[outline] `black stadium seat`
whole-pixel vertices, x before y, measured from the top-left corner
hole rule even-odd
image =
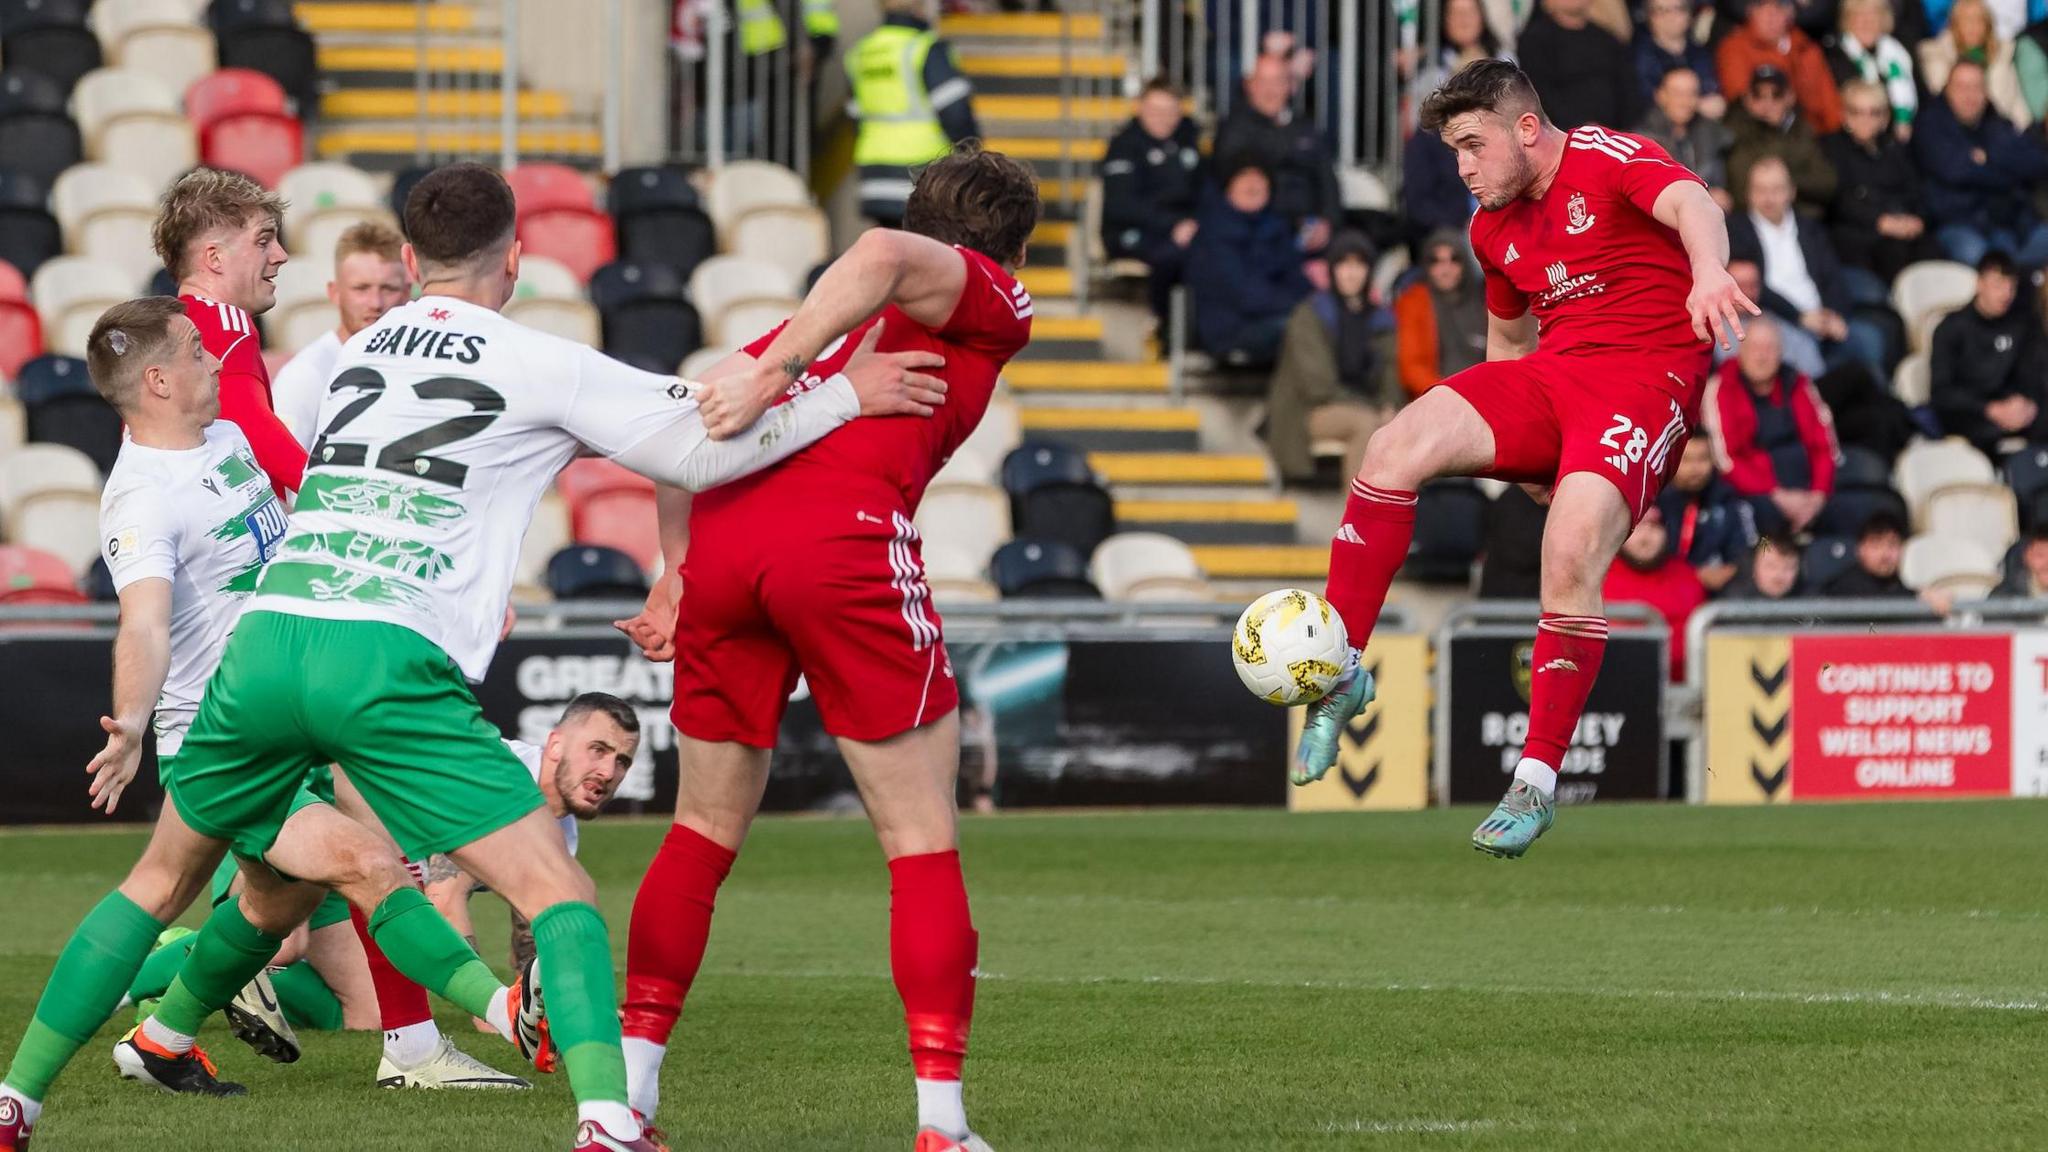
[[[672,373],[685,357],[702,346],[702,321],[688,297],[685,279],[676,268],[663,264],[616,262],[597,269],[589,284],[590,298],[601,315],[605,351],[619,358],[642,357],[665,363]]]
[[[1901,494],[1887,486],[1873,485],[1858,485],[1842,486],[1838,484],[1814,522],[1813,530],[1821,534],[1854,538],[1870,517],[1879,512],[1889,513],[1903,523],[1910,523],[1907,503]]]
[[[0,167],[0,259],[12,264],[24,277],[32,277],[43,262],[63,252],[61,229],[47,209],[49,183],[35,176]],[[1,164],[12,158],[0,158]]]
[[[1014,532],[1019,536],[1064,542],[1086,559],[1095,547],[1116,529],[1112,499],[1095,476],[1083,453],[1060,442],[1031,440],[1011,452],[1002,463],[1002,483],[1011,501]]]
[[[611,547],[579,544],[561,549],[550,558],[546,571],[546,581],[552,595],[559,600],[594,599],[643,599],[648,590],[644,575],[636,562],[624,552]]]
[[[80,582],[80,590],[92,600],[96,602],[118,602],[118,593],[114,586],[112,576],[103,557],[96,557],[85,575]]]
[[[1489,501],[1484,491],[1473,480],[1457,478],[1431,481],[1419,489],[1413,538],[1401,574],[1408,579],[1426,582],[1465,584],[1471,580],[1472,567],[1482,546],[1485,519]]]
[[[83,158],[82,140],[77,126],[66,111],[66,95],[55,80],[43,74],[17,67],[0,72],[0,155],[8,166],[48,181]]]
[[[2048,447],[2032,446],[2008,456],[2004,463],[2005,480],[2016,494],[2023,531],[2030,531],[2035,525],[2043,522],[2043,514],[2048,509],[2048,458]]]
[[[148,283],[148,289],[151,295],[168,296],[178,296],[178,281],[169,273],[167,269],[159,268],[152,276]]]
[[[609,209],[616,222],[620,259],[640,263],[659,263],[675,266],[686,278],[697,265],[717,250],[715,227],[701,206],[697,193],[683,169],[667,166],[623,168],[609,185]]]
[[[236,67],[252,69],[274,78],[292,99],[303,121],[317,116],[319,105],[318,69],[315,40],[304,29],[294,26],[255,25],[223,28],[216,31],[218,65],[222,68]]]
[[[103,475],[110,471],[121,444],[122,422],[115,410],[99,395],[91,382],[83,359],[51,354],[40,356],[23,365],[17,381],[17,394],[25,411],[28,441],[61,444],[76,448],[91,458]]]
[[[297,23],[293,0],[213,0],[207,10],[207,26],[216,32],[231,29],[274,27],[295,27]]]
[[[989,565],[993,581],[1005,599],[1100,599],[1100,593],[1089,579],[1085,557],[1068,544],[1057,540],[1018,538],[1005,543],[995,553]]]
[[[405,204],[412,189],[423,179],[435,169],[430,166],[425,167],[412,167],[401,170],[395,177],[390,194],[389,205],[394,215],[402,222],[404,218]]]
[[[1891,467],[1881,455],[1867,448],[1849,444],[1842,449],[1842,459],[1836,471],[1835,486],[1886,487],[1891,487]]]
[[[1846,537],[1826,536],[1815,539],[1806,549],[1802,558],[1801,573],[1805,594],[1812,595],[1820,593],[1830,582],[1855,565],[1854,540]]]
[[[67,95],[81,76],[103,65],[103,57],[98,37],[87,24],[88,0],[0,0],[0,55],[11,68],[25,69],[47,76]],[[14,160],[10,153],[0,151],[0,156]]]

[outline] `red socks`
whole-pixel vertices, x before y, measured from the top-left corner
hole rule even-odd
[[[363,912],[350,905],[351,922],[364,949],[377,998],[383,1031],[390,1032],[432,1020],[432,1011],[426,990],[400,972],[390,961],[374,941]]]
[[[1603,617],[1569,616],[1544,612],[1539,622],[1532,654],[1531,705],[1529,735],[1522,755],[1561,771],[1563,758],[1599,670],[1608,634],[1608,624]]]
[[[680,824],[672,826],[638,889],[629,927],[628,968],[622,1008],[623,1035],[666,1045],[705,953],[717,890],[729,873],[737,853]]]
[[[1332,542],[1326,597],[1345,623],[1348,642],[1353,649],[1365,649],[1394,577],[1406,559],[1414,529],[1417,496],[1415,492],[1376,488],[1354,478],[1342,522]]]
[[[915,1076],[925,1080],[960,1080],[973,1008],[978,937],[972,925],[958,851],[899,857],[889,863],[892,879],[890,931],[892,974],[904,1006]]]

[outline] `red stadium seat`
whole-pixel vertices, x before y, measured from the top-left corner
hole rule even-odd
[[[0,260],[0,301],[28,302],[28,284],[21,272],[5,260]]]
[[[269,113],[234,114],[204,130],[201,142],[202,163],[240,172],[274,190],[285,174],[303,161],[303,130],[299,121],[292,117]]]
[[[578,506],[575,513],[576,530],[574,537],[576,543],[610,546],[630,555],[643,571],[652,571],[661,558],[655,496],[651,490],[615,489],[595,495]]]
[[[230,116],[249,114],[290,116],[289,100],[281,84],[264,73],[242,68],[224,68],[195,81],[184,94],[184,106],[188,118],[201,133]]]
[[[651,481],[610,460],[592,457],[573,460],[557,476],[556,487],[570,511],[572,538],[575,531],[576,510],[583,501],[606,492],[623,490],[652,492],[654,487]]]
[[[61,558],[39,549],[16,545],[0,545],[0,604],[83,604],[88,599],[78,589],[76,579]]]
[[[32,306],[19,300],[0,300],[0,379],[14,379],[19,375],[23,365],[41,355],[44,347],[39,314]]]
[[[590,209],[553,209],[526,217],[518,224],[518,238],[525,252],[557,260],[574,272],[580,282],[587,283],[597,269],[612,262],[617,254],[614,224],[609,215]]]
[[[519,164],[503,174],[515,196],[517,217],[521,222],[534,213],[564,209],[594,212],[599,208],[589,182],[575,169],[559,164],[539,162]]]

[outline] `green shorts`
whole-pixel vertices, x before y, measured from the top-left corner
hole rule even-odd
[[[411,860],[464,846],[525,816],[544,804],[539,787],[484,716],[454,662],[436,645],[409,629],[380,622],[331,620],[255,610],[240,619],[165,785],[185,822],[204,835],[231,841],[237,855],[260,858],[272,846],[306,775],[323,764],[338,763]]]
[[[323,765],[311,771],[293,794],[286,820],[302,809],[317,804],[334,806],[335,792],[331,767]],[[348,901],[330,890],[308,920],[309,929],[317,930],[351,919]],[[232,852],[222,860],[211,882],[211,903],[217,906],[229,897],[232,883],[239,870],[237,858]]]

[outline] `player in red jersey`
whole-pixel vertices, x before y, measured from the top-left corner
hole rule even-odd
[[[781,714],[801,671],[856,780],[891,870],[891,966],[906,1016],[918,1105],[917,1152],[988,1152],[966,1123],[960,1081],[972,1009],[977,946],[956,845],[957,691],[923,575],[913,515],[928,481],[979,422],[1003,366],[1029,339],[1033,302],[1013,277],[1039,213],[1036,183],[1028,168],[968,145],[926,167],[909,199],[903,231],[871,230],[831,266],[790,321],[712,372],[701,405],[707,428],[717,437],[749,426],[777,398],[827,379],[878,326],[883,350],[922,349],[943,355],[944,402],[930,418],[857,419],[768,471],[696,495],[682,535],[674,496],[664,496],[664,552],[682,558],[680,615],[673,572],[638,619],[621,625],[655,658],[668,649],[663,622],[674,619],[675,719],[681,767],[676,821],[641,885],[633,912],[623,1013],[630,1103],[645,1115],[655,1111],[661,1057],[705,948],[715,898],[761,801]]]
[[[1480,204],[1470,234],[1486,282],[1489,361],[1455,375],[1411,404],[1371,439],[1333,543],[1327,591],[1355,649],[1363,649],[1411,540],[1419,485],[1440,476],[1477,475],[1524,483],[1550,500],[1541,565],[1542,614],[1535,639],[1529,736],[1507,797],[1473,834],[1474,847],[1499,857],[1519,857],[1551,823],[1557,771],[1599,668],[1607,633],[1599,591],[1610,562],[1677,462],[1697,415],[1712,342],[1740,340],[1742,313],[1759,314],[1728,273],[1726,220],[1701,181],[1646,138],[1589,125],[1565,132],[1548,122],[1529,78],[1511,62],[1484,59],[1460,70],[1423,102],[1421,123],[1457,151],[1460,175]],[[1295,783],[1318,779],[1335,762],[1341,729],[1374,697],[1371,676],[1354,663],[1329,696],[1311,708],[1296,757]]]

